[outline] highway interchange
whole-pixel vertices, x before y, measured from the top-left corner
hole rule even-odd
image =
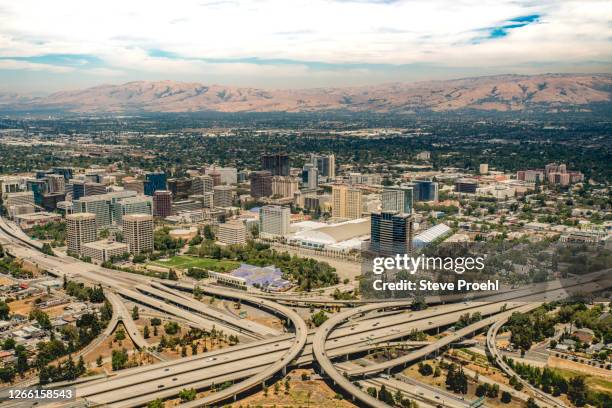
[[[355,306],[334,314],[316,330],[309,330],[304,320],[292,306],[308,304],[309,298],[285,296],[280,297],[234,290],[214,285],[198,285],[205,295],[232,300],[263,310],[281,319],[285,323],[283,332],[212,307],[194,299],[189,292],[194,290],[193,284],[187,281],[166,281],[104,268],[64,256],[47,256],[38,251],[40,243],[32,241],[14,225],[0,218],[0,240],[7,251],[16,257],[32,262],[56,276],[102,285],[114,309],[110,325],[81,354],[94,348],[108,337],[120,321],[137,347],[150,353],[160,361],[150,365],[114,372],[108,377],[93,377],[75,383],[78,399],[87,401],[88,406],[132,407],[145,405],[155,398],[174,398],[184,388],[204,389],[229,381],[231,386],[190,402],[182,403],[181,407],[213,406],[240,397],[262,385],[276,380],[291,368],[312,365],[329,378],[334,388],[352,397],[359,406],[386,407],[384,403],[372,397],[354,384],[352,378],[377,387],[383,384],[390,389],[400,390],[424,406],[435,406],[437,400],[431,390],[415,392],[414,387],[385,374],[432,355],[489,327],[486,350],[493,355],[501,369],[509,374],[495,347],[495,336],[499,328],[514,311],[530,311],[544,302],[566,298],[572,294],[572,289],[594,291],[612,286],[605,272],[559,282],[548,282],[472,300],[433,305],[422,311],[410,311],[411,299],[370,303],[351,302]],[[209,330],[215,327],[240,338],[241,344],[188,357],[165,361],[158,353],[150,351],[150,346],[140,333],[125,306],[124,301],[132,302],[188,323],[192,327]],[[408,342],[404,339],[412,332],[448,328],[466,312],[482,314],[483,319],[434,342]],[[391,343],[396,346],[404,345],[410,352],[382,363],[361,366],[349,361],[335,362],[340,357],[346,360],[372,350],[382,348]],[[558,407],[558,401],[540,392],[532,391],[540,406]],[[341,302],[319,296],[311,299],[313,304],[343,305]],[[468,406],[455,400],[455,406]]]

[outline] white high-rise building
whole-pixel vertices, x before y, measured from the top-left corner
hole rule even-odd
[[[96,214],[90,213],[78,213],[76,214],[71,214],[66,216],[67,228],[67,248],[69,252],[81,255],[83,245],[97,240]]]
[[[213,203],[214,207],[228,207],[232,206],[235,193],[235,188],[232,186],[220,185],[213,188],[214,195],[213,196]]]
[[[290,209],[286,207],[271,205],[260,207],[259,231],[261,238],[276,238],[285,236],[289,233],[290,217]]]
[[[221,167],[213,165],[205,169],[205,174],[215,174],[213,173],[219,174],[221,184],[237,184],[237,169],[232,167]]]
[[[209,192],[213,192],[214,183],[213,178],[209,175],[200,175],[202,176],[197,176],[193,178],[192,185],[192,195],[202,195]]]
[[[154,223],[152,215],[144,214],[130,214],[123,217],[123,231],[125,242],[127,243],[130,253],[137,254],[148,251],[152,251],[154,248]]]
[[[284,198],[289,197],[293,197],[294,193],[299,190],[298,183],[298,179],[294,177],[288,176],[274,176],[272,180],[272,195]]]
[[[246,239],[247,233],[246,227],[244,223],[240,221],[232,221],[218,225],[217,240],[222,243],[229,245],[238,245],[246,243]]]

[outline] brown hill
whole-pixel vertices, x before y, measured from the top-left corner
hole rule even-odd
[[[580,108],[592,103],[611,102],[612,75],[560,74],[545,74],[530,76],[508,75],[410,83],[394,83],[381,85],[344,88],[323,88],[288,90],[272,90],[168,81],[151,82],[145,81],[130,82],[120,85],[103,85],[82,90],[58,92],[45,97],[28,99],[12,94],[0,94],[0,106],[12,109],[54,109],[85,113],[96,112],[185,112],[208,111],[231,112],[271,112],[275,111],[300,112],[339,110],[381,112],[408,112],[420,110],[445,111],[464,109],[474,109],[498,111],[518,111],[531,109]]]

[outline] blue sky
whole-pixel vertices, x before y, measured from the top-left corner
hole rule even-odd
[[[455,0],[182,0],[177,2],[134,0],[78,1],[0,0],[0,91],[46,92],[137,80],[173,80],[273,88],[295,88],[361,85],[397,81],[412,81],[507,73],[578,72],[612,72],[612,3],[608,1]]]

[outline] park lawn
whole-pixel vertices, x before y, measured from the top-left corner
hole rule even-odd
[[[181,255],[173,257],[168,260],[159,260],[150,262],[150,264],[158,266],[185,270],[191,267],[194,267],[221,272],[230,271],[237,268],[240,264],[239,262],[228,260],[219,260],[207,258],[201,258]]]

